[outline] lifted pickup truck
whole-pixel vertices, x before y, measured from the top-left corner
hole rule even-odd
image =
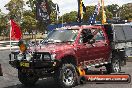
[[[56,29],[49,33],[47,37],[37,46],[30,46],[26,47],[25,43],[22,41],[19,42],[20,50],[12,52],[9,55],[10,60],[9,63],[14,67],[18,69],[18,77],[21,83],[27,86],[35,84],[38,80],[40,78],[51,76],[53,77],[58,85],[64,88],[69,88],[75,86],[77,83],[78,77],[81,75],[79,71],[78,67],[81,67],[81,69],[87,70],[87,68],[94,66],[98,67],[105,66],[108,74],[113,73],[117,73],[121,71],[121,63],[125,57],[124,50],[122,49],[117,49],[113,48],[113,33],[112,28],[110,31],[110,27],[106,26],[97,26],[84,25],[80,26],[73,26],[68,28],[64,28]]]

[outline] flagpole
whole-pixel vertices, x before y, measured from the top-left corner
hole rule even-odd
[[[104,24],[104,0],[101,0],[102,6],[102,24]]]
[[[11,50],[11,30],[12,30],[11,19],[10,21],[10,52]]]
[[[58,4],[56,2],[56,15],[57,25],[58,23]]]
[[[63,11],[62,13],[62,28],[63,26]]]

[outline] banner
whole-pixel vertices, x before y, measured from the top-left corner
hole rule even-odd
[[[82,0],[78,0],[78,17],[77,21],[81,23],[83,18],[83,14],[86,13],[86,8],[83,3]]]
[[[50,20],[50,12],[51,14],[50,8],[48,2],[48,0],[37,0],[36,5],[36,19],[39,21],[43,21],[41,22],[48,23]]]
[[[20,28],[16,22],[15,24],[15,21],[11,19],[10,22],[11,27],[10,32],[10,39],[13,40],[20,40],[22,37],[22,33]]]
[[[93,15],[91,16],[90,17],[88,21],[88,23],[92,25],[95,24],[96,24],[96,18],[100,11],[100,2],[98,0],[98,3],[95,7],[95,9]]]
[[[105,24],[106,22],[106,15],[104,9],[104,0],[101,0],[102,6],[102,24]]]

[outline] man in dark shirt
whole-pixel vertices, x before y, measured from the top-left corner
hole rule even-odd
[[[93,37],[93,35],[90,29],[83,29],[82,33],[83,43],[85,43],[92,39]]]

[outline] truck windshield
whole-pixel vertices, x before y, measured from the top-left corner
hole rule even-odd
[[[49,42],[53,43],[66,42],[74,42],[76,38],[78,31],[78,30],[73,29],[75,30],[71,29],[65,29],[63,30],[54,30],[48,34],[49,35],[45,38],[44,42],[46,42],[51,43]]]

